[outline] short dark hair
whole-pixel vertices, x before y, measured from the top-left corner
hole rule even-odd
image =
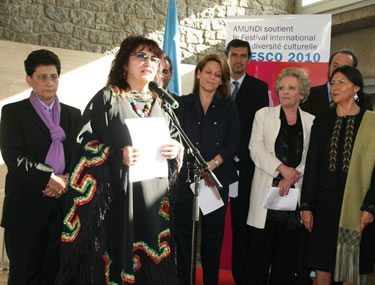
[[[364,85],[362,76],[360,71],[356,68],[352,66],[346,65],[344,65],[334,70],[329,80],[329,82],[331,82],[334,75],[339,72],[346,76],[350,82],[351,81],[354,85],[355,85],[361,88],[360,89],[357,93],[358,97],[358,103],[356,100],[356,103],[361,107],[365,106],[364,105],[364,98],[363,89]]]
[[[195,71],[194,78],[193,92],[197,92],[199,91],[200,83],[200,78],[199,80],[197,76],[198,70],[202,71],[206,64],[211,61],[214,61],[220,64],[221,68],[222,78],[222,83],[217,89],[215,95],[216,98],[220,100],[226,100],[230,98],[230,72],[229,67],[227,63],[224,59],[223,56],[220,56],[215,54],[211,54],[206,56],[196,65]]]
[[[61,63],[57,55],[51,51],[49,50],[43,49],[39,49],[41,50],[36,50],[31,52],[27,57],[24,63],[25,70],[27,75],[31,77],[39,65],[52,65],[56,66],[57,74],[60,75],[61,69]]]
[[[230,50],[230,48],[233,47],[246,47],[248,50],[248,56],[250,59],[251,55],[251,50],[249,42],[237,39],[233,39],[228,43],[226,47],[225,53],[228,57]]]
[[[165,55],[165,60],[168,61],[170,67],[170,71],[172,74],[173,69],[172,62],[171,58],[169,56]]]
[[[130,87],[127,81],[127,71],[123,68],[128,66],[129,58],[134,51],[139,47],[145,48],[149,48],[151,52],[162,61],[164,57],[164,53],[159,46],[156,41],[147,38],[143,36],[130,36],[125,38],[121,44],[120,48],[116,54],[115,58],[112,62],[111,69],[107,79],[107,87],[116,88],[120,90],[127,91]],[[157,74],[155,80],[160,82],[162,68],[163,64],[159,63]]]
[[[341,49],[332,53],[329,59],[329,64],[330,66],[332,62],[334,57],[338,54],[341,53],[349,55],[353,58],[353,67],[357,67],[358,63],[358,59],[354,52],[352,50],[348,49]]]

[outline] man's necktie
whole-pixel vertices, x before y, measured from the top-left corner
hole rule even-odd
[[[235,81],[231,82],[234,84],[234,89],[232,93],[232,99],[235,100],[239,90],[239,82]]]

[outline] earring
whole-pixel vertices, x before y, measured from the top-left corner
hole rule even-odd
[[[354,99],[357,103],[359,101],[359,97],[356,92],[354,95]]]

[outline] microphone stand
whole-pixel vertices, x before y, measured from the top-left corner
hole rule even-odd
[[[195,285],[196,258],[197,238],[197,231],[199,219],[199,204],[200,182],[200,174],[202,170],[207,173],[210,179],[218,190],[221,190],[223,187],[220,182],[217,178],[201,155],[198,149],[194,145],[181,127],[179,122],[176,116],[171,109],[171,107],[162,97],[162,106],[171,119],[174,125],[177,129],[182,139],[187,147],[187,151],[194,159],[193,167],[194,173],[195,190],[194,193],[192,213],[192,239],[191,243],[192,247],[191,252],[190,277],[190,285]],[[188,174],[188,183],[190,180]]]

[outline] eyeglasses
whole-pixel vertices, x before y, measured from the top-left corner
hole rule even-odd
[[[52,75],[45,74],[41,74],[37,76],[36,75],[37,80],[39,80],[43,82],[45,82],[49,79],[51,79],[51,81],[55,82],[59,80],[59,75],[57,74],[50,74]]]
[[[132,55],[134,56],[138,59],[144,61],[144,62],[148,60],[149,57],[151,62],[151,63],[155,64],[155,65],[160,63],[160,59],[158,57],[154,56],[149,56],[146,54],[142,52],[138,52]]]

